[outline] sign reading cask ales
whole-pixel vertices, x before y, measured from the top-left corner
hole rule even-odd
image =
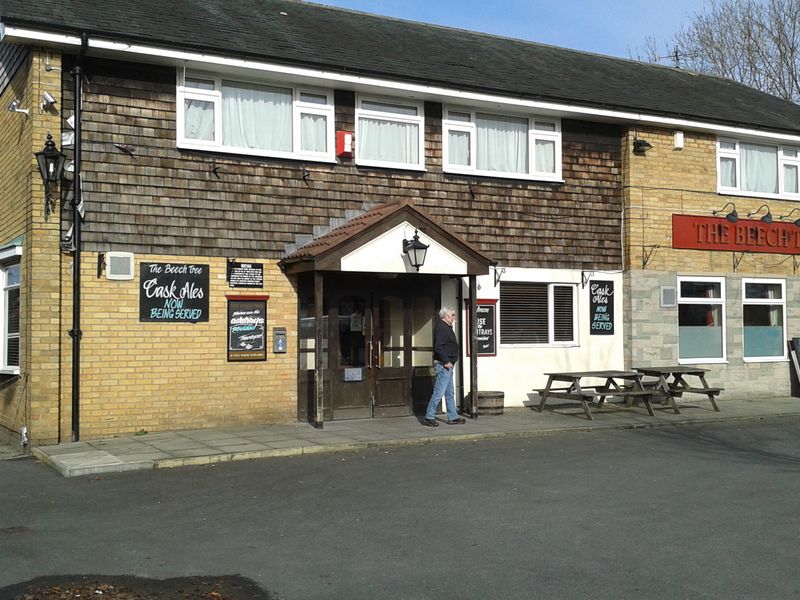
[[[608,281],[592,280],[590,283],[590,335],[614,335],[614,281]]]
[[[209,266],[201,264],[143,263],[140,266],[140,311],[139,320],[145,322],[186,322],[191,323],[209,321]]]

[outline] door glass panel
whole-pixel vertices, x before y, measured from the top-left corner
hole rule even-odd
[[[433,354],[432,350],[433,342],[433,331],[435,312],[435,306],[433,298],[427,297],[416,297],[413,299],[412,318],[412,366],[431,366],[433,363]]]
[[[338,306],[339,359],[339,367],[366,367],[366,351],[365,326],[366,302],[362,297],[348,296],[340,299]]]
[[[384,297],[381,301],[381,327],[382,367],[404,367],[404,361],[403,303],[401,298],[393,297]]]

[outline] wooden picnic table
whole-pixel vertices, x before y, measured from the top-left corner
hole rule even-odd
[[[548,380],[546,388],[534,390],[540,394],[539,413],[543,412],[544,406],[548,398],[560,398],[579,401],[587,418],[593,420],[588,402],[596,400],[601,407],[607,397],[624,397],[627,407],[636,398],[641,398],[645,405],[650,416],[654,416],[650,401],[652,397],[664,394],[658,389],[645,389],[642,382],[642,373],[635,371],[607,370],[595,371],[566,372],[546,373]],[[600,385],[582,385],[583,379],[601,379],[605,382]],[[554,388],[553,383],[562,382],[568,386]]]
[[[675,412],[679,412],[674,401],[675,397],[680,397],[685,393],[694,393],[706,395],[716,412],[721,412],[715,399],[724,388],[708,386],[705,376],[709,369],[688,365],[672,365],[669,366],[637,367],[635,370],[645,376],[658,377],[655,387],[668,395],[673,405]],[[685,380],[686,376],[696,378],[693,385]]]

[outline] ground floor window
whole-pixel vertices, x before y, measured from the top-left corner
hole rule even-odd
[[[705,362],[716,360],[720,361],[726,359],[725,334],[725,278],[703,277],[678,277],[678,319],[679,341],[679,359],[689,362]]]
[[[577,289],[575,285],[554,283],[526,282],[501,282],[500,287],[500,340],[502,344],[574,344],[577,340]]]
[[[18,372],[20,355],[20,264],[0,265],[0,288],[3,292],[0,296],[0,331],[3,335],[0,339],[0,372]]]
[[[785,281],[769,279],[743,279],[743,323],[744,355],[745,359],[763,359],[786,358],[785,308]]]

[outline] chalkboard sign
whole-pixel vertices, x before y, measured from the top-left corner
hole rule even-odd
[[[614,281],[607,281],[594,280],[590,282],[590,335],[614,335]]]
[[[477,342],[478,356],[496,356],[496,300],[482,300],[478,299],[476,306],[476,320]],[[472,337],[470,332],[467,339],[467,355],[470,355],[471,350],[470,346]],[[468,312],[469,309],[469,302],[468,300],[464,302]]]
[[[228,299],[228,361],[261,361],[266,360],[266,300],[240,300]]]
[[[209,266],[200,264],[140,263],[140,311],[139,320],[145,322],[205,322],[209,320]]]
[[[228,283],[231,288],[263,288],[263,265],[258,263],[241,263],[229,261],[227,265],[227,275]]]

